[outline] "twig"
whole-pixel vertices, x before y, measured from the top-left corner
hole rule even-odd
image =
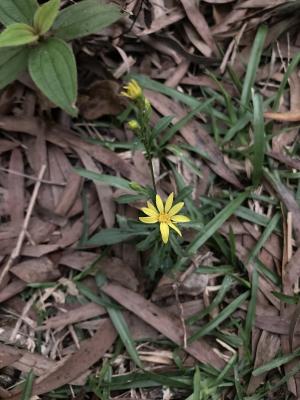
[[[6,264],[1,272],[0,277],[0,287],[1,287],[3,280],[9,271],[14,262],[19,255],[21,250],[26,233],[27,228],[30,220],[31,215],[33,211],[39,190],[42,182],[41,181],[44,175],[47,166],[43,164],[38,175],[38,179],[36,183],[30,200],[25,218],[23,224],[22,228],[18,237],[16,245],[11,254]]]
[[[39,181],[39,178],[31,175],[20,173],[20,172],[5,168],[1,167],[0,166],[0,171],[6,172],[12,174],[26,178],[35,181]],[[64,182],[57,182],[49,180],[41,180],[41,183],[53,185],[58,186],[66,186],[66,183]]]
[[[180,321],[182,326],[183,332],[183,348],[186,349],[187,347],[187,333],[185,321],[184,316],[184,310],[179,298],[178,288],[179,286],[177,282],[173,284],[172,287],[174,291],[177,305],[179,309],[180,315]]]

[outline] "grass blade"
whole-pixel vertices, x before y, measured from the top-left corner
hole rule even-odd
[[[265,364],[253,370],[252,374],[253,376],[257,376],[288,363],[296,358],[300,356],[300,348],[296,349],[298,350],[293,351],[293,353],[287,354],[280,356]]]
[[[264,124],[263,107],[263,103],[261,95],[252,93],[252,99],[254,111],[253,112],[253,123],[252,121],[254,137],[253,154],[253,167],[252,180],[254,185],[260,184],[263,172],[263,167],[266,144],[265,142],[266,140]]]
[[[25,383],[24,388],[22,391],[22,393],[21,400],[30,400],[31,398],[32,388],[34,379],[34,375],[33,370],[30,370],[30,371],[27,376]]]
[[[83,169],[79,168],[75,168],[75,172],[79,174],[81,176],[91,180],[96,181],[107,184],[113,187],[120,189],[132,190],[130,186],[130,181],[126,180],[126,179],[109,175],[96,173],[97,172],[90,171]]]
[[[193,242],[189,245],[188,250],[188,254],[193,254],[209,239],[238,208],[248,196],[249,192],[245,192],[240,194],[232,201],[219,213],[206,225],[203,231],[198,235],[196,237]]]
[[[259,66],[261,56],[266,36],[267,32],[267,26],[263,25],[258,29],[251,52],[244,81],[241,97],[240,112],[241,110],[242,115],[248,107],[251,94],[251,90],[254,84],[258,66]]]
[[[193,342],[199,338],[204,336],[208,334],[213,330],[232,314],[247,298],[249,295],[249,291],[242,293],[238,298],[234,300],[218,314],[218,316],[212,320],[194,334],[189,338],[189,343]]]

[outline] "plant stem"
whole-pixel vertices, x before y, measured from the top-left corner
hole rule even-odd
[[[155,181],[154,170],[153,166],[152,159],[151,155],[147,152],[148,163],[151,173],[152,182],[155,193],[157,193],[156,185]]]

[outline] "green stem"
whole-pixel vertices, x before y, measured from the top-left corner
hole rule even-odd
[[[152,181],[153,187],[156,194],[157,192],[155,180],[154,171],[152,160],[152,159],[151,155],[147,152],[148,164],[150,169]]]

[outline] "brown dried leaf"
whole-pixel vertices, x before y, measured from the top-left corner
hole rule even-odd
[[[92,303],[80,306],[72,310],[69,310],[61,313],[44,321],[43,325],[36,328],[36,331],[51,329],[55,329],[60,328],[60,329],[68,325],[82,321],[85,321],[94,317],[103,315],[106,313],[106,309],[99,305]]]
[[[292,111],[290,112],[281,112],[283,113],[277,112],[265,112],[264,115],[265,118],[271,119],[275,121],[288,122],[296,122],[300,121],[300,111]]]
[[[101,326],[97,331],[92,338],[85,340],[80,343],[80,349],[71,355],[64,363],[44,378],[42,377],[33,384],[32,395],[37,395],[49,392],[66,384],[70,383],[81,375],[103,356],[108,349],[112,346],[117,336],[117,334],[109,319],[104,319]],[[10,400],[19,400],[22,394],[20,389],[12,390]]]
[[[113,284],[107,284],[101,287],[102,291],[111,297],[127,309],[132,312],[172,341],[179,345],[182,345],[184,335],[182,326],[180,320],[162,310],[159,307],[148,301],[138,294],[131,291],[121,286]],[[204,339],[192,343],[184,350],[201,362],[210,364],[216,368],[222,368],[224,365],[224,361],[213,351],[213,347],[207,343]]]
[[[60,277],[60,273],[58,269],[54,265],[47,257],[41,257],[38,259],[33,259],[21,262],[10,269],[10,271],[20,279],[27,283],[31,283],[47,281],[51,281],[55,280]]]
[[[95,81],[83,94],[79,96],[78,101],[78,105],[80,112],[86,120],[94,120],[106,115],[117,115],[122,112],[125,107],[125,103],[124,99],[120,95],[120,86],[117,82],[109,80],[105,80],[101,81]]]

